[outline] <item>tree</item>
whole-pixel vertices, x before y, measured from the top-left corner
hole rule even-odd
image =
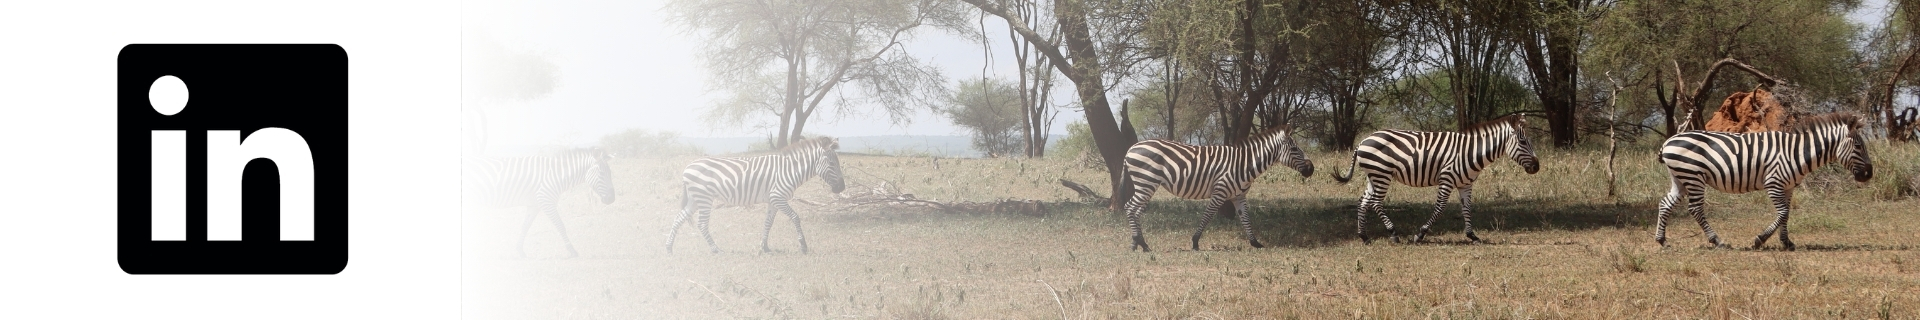
[[[1836,0],[1763,0],[1746,2],[1695,1],[1656,2],[1650,1],[1623,1],[1605,8],[1591,27],[1592,40],[1582,59],[1589,68],[1608,71],[1622,79],[1622,101],[1651,101],[1665,117],[1665,135],[1673,135],[1677,119],[1691,112],[1701,115],[1711,114],[1705,107],[1718,105],[1718,98],[1736,90],[1750,90],[1760,82],[1741,72],[1708,84],[1691,105],[1700,107],[1679,108],[1680,101],[1695,98],[1691,89],[1700,87],[1712,65],[1726,58],[1733,58],[1799,85],[1792,94],[1812,104],[1795,108],[1838,107],[1852,104],[1861,81],[1854,67],[1859,61],[1851,43],[1859,29],[1843,16],[1859,2]],[[1680,77],[1691,82],[1682,86],[1671,82]],[[1675,87],[1687,87],[1689,92],[1674,92]]]
[[[959,84],[959,88],[947,100],[947,106],[941,109],[951,120],[954,124],[973,131],[973,147],[989,156],[1008,155],[1025,150],[1026,145],[1021,137],[1014,134],[1024,120],[1022,116],[1023,111],[1019,99],[1021,89],[1011,82],[998,79],[978,79],[964,81]]]
[[[559,69],[543,54],[509,49],[485,32],[468,32],[463,43],[462,76],[463,114],[473,125],[462,129],[469,138],[463,152],[476,155],[485,153],[489,135],[488,109],[540,99],[550,95],[559,85]]]
[[[828,96],[836,96],[841,113],[853,113],[853,106],[876,105],[895,123],[908,122],[915,105],[933,105],[925,97],[937,97],[943,82],[939,72],[905,53],[902,45],[916,27],[927,24],[953,24],[959,14],[933,0],[674,0],[665,7],[671,14],[670,21],[705,36],[704,61],[716,85],[734,94],[709,113],[709,119],[736,123],[770,114],[777,119],[776,148],[801,138],[808,122]],[[857,97],[833,94],[843,84],[856,85],[863,93]]]
[[[1403,36],[1384,23],[1387,11],[1368,0],[1344,0],[1318,3],[1304,10],[1305,17],[1320,23],[1305,31],[1306,37],[1302,41],[1302,85],[1308,86],[1327,102],[1328,135],[1323,143],[1335,150],[1351,150],[1361,131],[1370,107],[1363,100],[1363,93],[1390,79],[1387,75],[1401,60],[1387,55],[1392,47],[1391,37]]]
[[[1521,2],[1521,18],[1513,34],[1536,93],[1548,119],[1549,131],[1557,147],[1571,147],[1578,141],[1577,99],[1580,68],[1579,55],[1591,15],[1588,10],[1592,0],[1538,0]]]
[[[1190,91],[1203,84],[1191,83],[1169,85],[1163,82],[1165,78],[1159,78],[1130,93],[1130,101],[1140,101],[1130,105],[1128,112],[1131,119],[1158,119],[1162,121],[1141,121],[1137,127],[1141,136],[1154,137],[1198,144],[1218,144],[1219,127],[1212,123],[1214,109],[1205,105],[1206,101],[1201,101],[1199,95],[1185,95],[1177,98],[1171,97],[1168,88],[1172,87],[1171,91]],[[1177,120],[1172,124],[1164,123],[1168,119]]]
[[[1048,62],[1048,57],[1037,50],[1033,43],[1023,41],[1021,34],[1013,29],[1008,29],[1008,36],[1012,43],[1018,75],[1019,100],[1022,118],[1021,128],[1025,143],[1026,156],[1033,158],[1043,157],[1046,151],[1047,138],[1051,131],[1051,125],[1058,115],[1051,101],[1055,76]],[[1039,11],[1045,10],[1033,2],[1017,1],[1008,3],[1009,9],[1022,17],[1040,17]],[[1057,29],[1049,28],[1031,19],[1027,23],[1027,28],[1045,33],[1044,38],[1049,42],[1058,42],[1061,35]],[[985,34],[981,40],[985,44]]]
[[[1095,142],[1095,146],[1107,168],[1114,201],[1109,206],[1115,208],[1129,197],[1128,191],[1122,188],[1125,172],[1122,159],[1126,149],[1136,142],[1130,137],[1122,134],[1121,123],[1117,122],[1106,95],[1108,88],[1104,77],[1109,70],[1103,66],[1089,20],[1099,18],[1086,2],[1079,0],[1054,0],[1051,12],[1054,29],[1061,33],[1059,44],[1029,26],[1028,21],[1036,21],[1037,14],[1009,10],[1008,3],[1020,0],[960,0],[988,14],[1001,18],[1009,27],[1044,57],[1064,77],[1075,84],[1079,104]],[[1111,45],[1110,49],[1125,48],[1125,45]]]

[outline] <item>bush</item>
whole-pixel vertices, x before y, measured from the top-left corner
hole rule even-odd
[[[1066,157],[1072,159],[1080,159],[1085,160],[1090,157],[1094,162],[1103,162],[1099,155],[1088,124],[1082,121],[1075,121],[1067,125],[1068,135],[1053,143],[1048,151],[1049,157]],[[1104,164],[1094,163],[1099,167]]]
[[[622,132],[608,135],[601,138],[600,147],[616,157],[623,158],[652,158],[689,155],[704,155],[703,151],[692,145],[681,141],[676,133],[664,131],[658,132],[650,132],[644,129],[630,129]]]

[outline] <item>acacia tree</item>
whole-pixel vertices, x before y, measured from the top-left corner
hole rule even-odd
[[[1580,70],[1579,55],[1592,14],[1589,10],[1592,0],[1536,0],[1538,1],[1519,1],[1521,18],[1512,33],[1530,76],[1535,92],[1548,119],[1549,131],[1557,147],[1570,147],[1578,141],[1577,90]]]
[[[466,34],[462,56],[463,117],[469,118],[470,126],[463,126],[463,133],[469,137],[462,151],[471,154],[484,154],[488,143],[489,129],[488,109],[536,100],[548,96],[558,86],[559,76],[558,67],[546,58],[544,54],[509,49],[483,32],[471,32]]]
[[[666,5],[671,21],[708,39],[703,46],[704,61],[716,86],[725,88],[733,94],[709,113],[709,119],[736,124],[770,114],[777,119],[776,149],[800,138],[809,120],[829,96],[835,96],[842,113],[853,113],[853,106],[876,105],[896,123],[909,121],[915,106],[933,104],[927,97],[937,97],[943,82],[939,72],[904,52],[903,43],[917,27],[929,24],[952,24],[958,13],[934,0],[675,0]],[[834,93],[842,84],[855,84],[863,93],[856,97]]]
[[[1022,34],[1009,28],[1008,36],[1012,43],[1016,65],[1018,69],[1018,95],[1022,121],[1020,126],[1025,144],[1025,156],[1032,158],[1038,158],[1044,156],[1052,124],[1059,112],[1052,108],[1052,92],[1055,74],[1049,65],[1048,57],[1037,50],[1033,43],[1023,41]],[[1017,16],[1030,17],[1026,22],[1027,28],[1041,34],[1050,42],[1058,42],[1061,36],[1058,30],[1039,20],[1048,16],[1039,13],[1047,10],[1033,2],[1016,1],[1007,3],[1008,7]]]
[[[1014,135],[1023,120],[1019,97],[1021,89],[1011,82],[998,79],[977,79],[960,82],[958,89],[947,100],[947,106],[939,110],[948,115],[954,124],[973,131],[972,143],[974,148],[989,156],[1010,155],[1017,151],[1026,149],[1022,138]]]
[[[1390,38],[1398,36],[1398,31],[1386,25],[1386,10],[1369,0],[1342,0],[1322,2],[1308,8],[1304,13],[1307,17],[1322,23],[1305,31],[1301,81],[1325,100],[1330,121],[1325,144],[1333,150],[1351,150],[1370,108],[1363,99],[1363,91],[1375,87],[1391,79],[1387,75],[1400,60],[1387,56],[1391,48]]]
[[[1135,142],[1133,138],[1123,133],[1106,96],[1109,89],[1105,77],[1110,71],[1103,65],[1090,20],[1102,18],[1087,3],[1080,0],[1059,0],[1053,2],[1050,10],[1053,26],[1061,35],[1058,42],[1030,27],[1029,21],[1046,21],[1035,19],[1038,12],[1025,12],[1010,10],[1011,4],[1022,0],[960,0],[987,14],[1000,18],[1034,50],[1041,54],[1053,68],[1069,81],[1075,84],[1079,105],[1094,140],[1094,144],[1107,168],[1114,201],[1110,206],[1116,207],[1131,195],[1122,186],[1124,171],[1123,160],[1125,150]],[[1126,45],[1116,45],[1109,43],[1106,47],[1111,50],[1126,48]],[[1029,2],[1023,5],[1041,6],[1040,2]],[[1124,37],[1102,37],[1101,39],[1124,39]]]
[[[1589,68],[1608,71],[1623,79],[1622,101],[1651,101],[1665,119],[1665,135],[1674,135],[1678,119],[1689,113],[1708,115],[1712,110],[1705,109],[1733,90],[1750,90],[1761,82],[1747,73],[1736,72],[1702,87],[1713,64],[1731,57],[1799,86],[1793,93],[1813,104],[1832,107],[1851,105],[1861,82],[1854,67],[1858,60],[1850,42],[1859,30],[1843,16],[1859,2],[1831,0],[1763,0],[1747,2],[1688,1],[1670,2],[1623,1],[1606,7],[1591,27],[1591,42],[1582,57]],[[1681,86],[1672,82],[1679,78],[1690,82]],[[1687,92],[1674,92],[1675,87],[1685,87]]]

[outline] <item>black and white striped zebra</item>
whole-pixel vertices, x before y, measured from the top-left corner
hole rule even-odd
[[[1233,146],[1196,146],[1169,140],[1149,140],[1136,143],[1129,148],[1125,161],[1127,169],[1126,184],[1134,191],[1125,208],[1133,238],[1133,247],[1150,252],[1139,223],[1139,216],[1158,188],[1165,188],[1170,193],[1183,198],[1211,200],[1192,238],[1193,250],[1199,250],[1198,242],[1207,226],[1223,205],[1233,205],[1251,246],[1258,248],[1263,246],[1256,237],[1250,223],[1245,201],[1245,195],[1253,180],[1272,165],[1283,162],[1288,166],[1297,170],[1304,176],[1311,176],[1314,167],[1294,141],[1285,126],[1275,126],[1239,145]]]
[[[1795,248],[1787,233],[1791,196],[1794,188],[1811,172],[1830,163],[1843,161],[1857,182],[1867,182],[1872,176],[1872,165],[1860,133],[1861,123],[1855,114],[1837,113],[1801,119],[1789,130],[1776,132],[1732,133],[1705,131],[1687,131],[1666,139],[1661,150],[1660,160],[1668,167],[1671,178],[1670,190],[1659,206],[1654,240],[1664,246],[1667,220],[1674,204],[1683,204],[1702,228],[1708,242],[1715,246],[1722,246],[1717,235],[1708,224],[1703,211],[1706,187],[1735,194],[1765,189],[1777,212],[1776,220],[1754,239],[1753,248],[1758,249],[1777,229],[1783,246],[1787,251]]]
[[[612,173],[609,163],[611,156],[596,148],[570,150],[549,156],[505,157],[490,157],[470,156],[463,159],[463,182],[469,203],[484,206],[508,207],[529,206],[529,211],[523,220],[521,236],[515,250],[524,257],[524,243],[529,229],[536,215],[544,213],[549,217],[565,244],[569,257],[578,256],[569,239],[556,205],[560,193],[584,182],[590,185],[592,191],[603,204],[612,203],[615,198],[612,182]]]
[[[1346,183],[1352,178],[1355,167],[1364,168],[1368,179],[1368,188],[1360,200],[1357,210],[1357,234],[1366,243],[1372,242],[1366,233],[1367,211],[1377,212],[1387,232],[1395,242],[1401,241],[1392,223],[1380,208],[1389,187],[1394,180],[1412,187],[1438,186],[1437,198],[1432,215],[1412,241],[1421,242],[1434,222],[1444,209],[1452,191],[1459,190],[1465,237],[1474,242],[1480,241],[1471,227],[1471,188],[1477,177],[1486,167],[1500,158],[1511,158],[1530,174],[1537,172],[1539,165],[1531,144],[1525,133],[1526,123],[1523,115],[1510,115],[1471,126],[1458,132],[1434,132],[1403,130],[1386,130],[1374,132],[1360,142],[1354,150],[1354,161],[1346,176],[1332,175],[1337,182]]]
[[[835,138],[817,137],[792,143],[776,154],[752,157],[712,157],[699,159],[688,165],[683,172],[683,195],[682,212],[669,231],[666,247],[670,253],[679,229],[690,215],[698,214],[698,227],[713,253],[719,252],[710,233],[708,221],[711,209],[728,206],[745,206],[760,203],[768,203],[762,247],[762,252],[769,252],[768,241],[776,212],[784,212],[794,224],[801,252],[806,253],[808,249],[798,214],[787,204],[795,189],[813,176],[820,176],[836,194],[844,190],[843,176],[836,152],[840,146]]]

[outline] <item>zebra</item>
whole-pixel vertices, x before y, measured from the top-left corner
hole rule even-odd
[[[1199,250],[1198,242],[1207,226],[1223,205],[1233,205],[1250,245],[1256,248],[1264,247],[1255,236],[1246,208],[1245,195],[1253,180],[1275,163],[1284,161],[1286,165],[1300,172],[1303,177],[1310,177],[1315,168],[1294,141],[1287,126],[1282,125],[1272,127],[1239,145],[1231,146],[1198,146],[1167,140],[1148,140],[1135,143],[1128,149],[1125,160],[1126,170],[1125,185],[1133,191],[1125,207],[1134,248],[1149,252],[1138,218],[1156,189],[1164,187],[1171,193],[1182,198],[1211,200],[1192,238],[1192,250]]]
[[[1738,194],[1765,189],[1777,212],[1776,220],[1754,239],[1752,249],[1759,249],[1777,229],[1782,246],[1790,252],[1796,247],[1788,237],[1787,227],[1792,191],[1807,174],[1830,163],[1844,161],[1856,181],[1866,183],[1872,176],[1872,165],[1860,131],[1862,124],[1856,115],[1849,113],[1835,113],[1800,119],[1790,130],[1776,132],[1732,133],[1705,131],[1686,131],[1664,141],[1659,160],[1670,170],[1670,189],[1659,205],[1655,234],[1656,243],[1666,247],[1666,226],[1670,212],[1676,204],[1684,205],[1703,230],[1710,244],[1717,247],[1724,246],[1708,223],[1703,212],[1706,185],[1726,193]]]
[[[1337,171],[1332,176],[1339,183],[1349,183],[1356,167],[1364,167],[1369,185],[1358,205],[1357,233],[1364,243],[1372,243],[1366,232],[1367,211],[1376,211],[1387,232],[1396,243],[1401,241],[1392,223],[1380,207],[1393,180],[1412,187],[1438,186],[1437,198],[1433,212],[1426,224],[1421,227],[1412,242],[1420,242],[1443,211],[1452,192],[1459,189],[1465,236],[1473,242],[1481,242],[1471,227],[1471,188],[1477,177],[1488,165],[1502,157],[1511,158],[1529,174],[1537,173],[1539,165],[1531,144],[1525,133],[1526,123],[1523,115],[1515,114],[1476,124],[1456,132],[1435,132],[1404,130],[1385,130],[1374,132],[1360,142],[1354,150],[1353,162],[1345,176],[1340,176]]]
[[[709,230],[709,214],[712,209],[728,206],[744,206],[768,202],[762,247],[762,252],[770,252],[768,241],[776,212],[784,212],[795,225],[801,253],[808,253],[808,248],[798,215],[788,204],[794,190],[813,176],[820,176],[835,194],[842,192],[845,187],[837,153],[839,146],[837,138],[817,137],[795,142],[775,154],[752,157],[711,157],[699,159],[688,165],[682,173],[683,187],[682,211],[667,234],[666,251],[671,253],[678,230],[690,215],[698,213],[698,227],[713,253],[719,253]]]
[[[563,222],[557,211],[557,198],[560,193],[585,181],[602,204],[611,204],[615,198],[612,181],[611,156],[597,147],[571,150],[552,155],[502,158],[478,156],[464,156],[462,168],[466,195],[471,198],[470,203],[488,206],[503,207],[531,206],[522,224],[522,230],[516,249],[520,257],[524,257],[524,243],[532,223],[538,214],[545,213],[559,233],[570,257],[577,257],[578,253],[572,246]]]

